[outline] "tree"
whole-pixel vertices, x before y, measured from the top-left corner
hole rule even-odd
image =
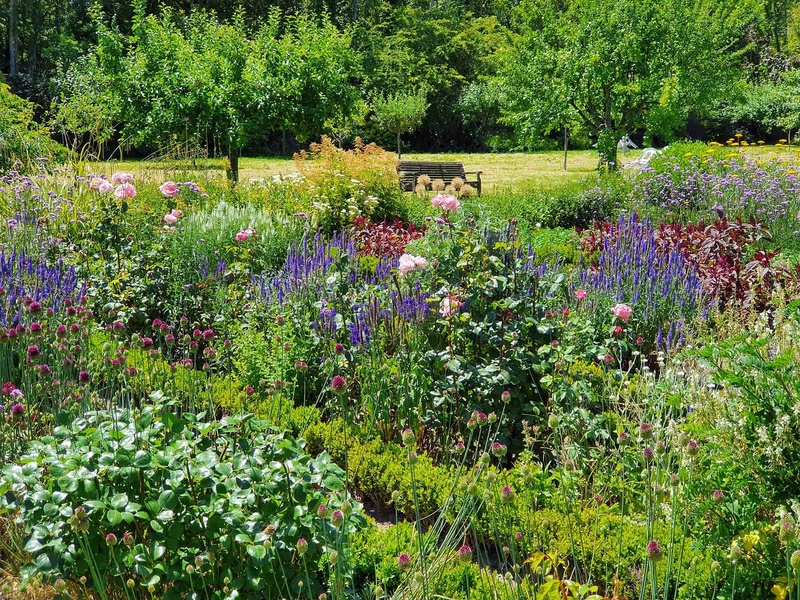
[[[398,159],[401,155],[401,133],[410,133],[420,126],[430,105],[426,100],[425,95],[421,93],[407,94],[401,92],[390,94],[385,96],[381,95],[375,97],[372,103],[373,119],[377,126],[382,130],[396,135]]]
[[[574,120],[596,138],[601,164],[613,169],[616,163],[616,142],[622,135],[644,128],[649,136],[669,137],[685,123],[689,114],[702,114],[741,77],[736,61],[740,48],[730,46],[741,41],[743,28],[755,13],[749,0],[735,4],[730,0],[708,0],[699,4],[680,0],[525,0],[517,14],[518,38],[508,57],[499,84],[504,93],[505,120],[517,128],[544,135]]]
[[[58,112],[63,129],[74,123],[85,130],[92,125],[75,117],[76,100],[85,99],[97,110],[86,111],[120,123],[122,138],[132,145],[159,146],[173,138],[200,143],[210,135],[216,145],[226,149],[232,181],[238,181],[240,152],[253,134],[291,129],[300,138],[321,134],[328,119],[350,112],[358,96],[351,82],[357,67],[348,39],[325,20],[299,16],[285,18],[276,9],[253,37],[247,35],[241,14],[228,23],[220,23],[212,13],[194,10],[187,18],[165,9],[160,16],[146,15],[140,3],[129,38],[106,28],[92,57],[81,62],[81,67],[93,66],[82,73],[72,73]],[[91,101],[93,85],[98,102]]]

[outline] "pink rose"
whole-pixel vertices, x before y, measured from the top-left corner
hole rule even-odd
[[[461,302],[454,298],[447,297],[442,300],[441,305],[440,312],[441,316],[445,317],[449,317],[457,313],[461,306]]]
[[[111,183],[115,185],[122,184],[127,184],[133,182],[133,176],[131,173],[123,172],[115,172],[112,176]]]
[[[103,181],[99,186],[97,190],[99,194],[105,194],[109,193],[114,190],[114,186],[110,183],[107,181]]]
[[[452,212],[458,210],[460,207],[460,202],[455,196],[444,194],[439,194],[430,200],[433,207],[441,207],[443,210]]]
[[[182,211],[178,209],[173,209],[170,214],[175,217],[179,219],[182,215]]]
[[[242,230],[243,231],[238,232],[235,237],[235,241],[246,241],[249,237],[249,236],[246,231]]]
[[[631,307],[626,304],[618,303],[611,309],[614,316],[618,318],[627,323],[628,319],[631,317],[633,312]]]
[[[417,269],[423,269],[428,266],[428,262],[424,257],[416,256],[409,254],[403,254],[400,258],[398,268],[401,275],[405,275],[410,272]]]
[[[161,185],[159,189],[164,196],[169,198],[173,198],[177,195],[179,191],[179,187],[175,182],[171,181],[167,181]]]
[[[163,217],[163,221],[170,225],[172,225],[176,223],[178,219],[176,216],[170,213],[171,214],[168,214]]]
[[[115,195],[118,199],[131,198],[135,197],[137,193],[135,186],[129,183],[122,183],[116,187],[115,191]]]
[[[99,190],[100,186],[106,181],[101,178],[97,177],[93,177],[95,178],[92,178],[89,185],[90,189],[95,190]]]
[[[575,294],[575,295],[578,300],[583,300],[586,298],[587,294],[585,290],[583,289],[578,289]]]

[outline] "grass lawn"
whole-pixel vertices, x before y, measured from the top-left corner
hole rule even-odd
[[[570,151],[568,158],[567,170],[563,171],[563,152],[493,154],[489,153],[427,154],[418,153],[402,155],[404,160],[437,161],[453,161],[462,162],[468,171],[483,171],[484,192],[503,191],[531,186],[555,186],[591,175],[594,171],[597,161],[596,151]],[[197,160],[194,166],[188,161],[166,161],[126,160],[121,163],[114,161],[101,164],[93,170],[109,173],[116,170],[127,170],[135,173],[138,179],[157,181],[168,179],[195,179],[199,180],[224,179],[221,160],[217,159]],[[251,179],[268,178],[277,175],[286,175],[296,171],[292,158],[240,158],[240,180],[245,182]],[[636,157],[633,152],[628,157]]]
[[[407,153],[402,156],[405,160],[462,162],[468,171],[483,171],[484,192],[489,193],[534,188],[555,187],[593,175],[597,162],[596,150],[576,150],[568,152],[567,171],[563,170],[563,152],[517,153],[500,154],[494,153]],[[193,165],[188,161],[166,161],[132,160],[106,162],[86,169],[109,173],[115,170],[126,170],[134,172],[138,179],[157,182],[169,179],[184,180],[223,180],[225,176],[220,159],[200,159]],[[251,179],[261,179],[295,172],[295,165],[292,159],[272,157],[240,158],[240,178],[244,183]],[[798,149],[772,146],[752,146],[742,150],[759,160],[789,160],[797,158]],[[638,158],[641,152],[634,150],[618,157],[621,163]],[[734,152],[739,149],[719,148],[715,156],[723,156],[725,151]]]

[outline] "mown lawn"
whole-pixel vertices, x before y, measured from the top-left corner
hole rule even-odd
[[[493,153],[408,153],[403,155],[403,160],[436,161],[451,161],[462,162],[468,171],[483,171],[484,192],[506,192],[523,188],[551,188],[593,175],[597,164],[597,154],[595,150],[575,150],[568,153],[566,170],[563,169],[564,152],[516,153],[501,154]],[[200,159],[193,164],[188,161],[125,160],[121,163],[114,161],[101,164],[101,168],[93,169],[99,172],[109,172],[115,170],[126,170],[134,172],[140,180],[161,181],[167,179],[190,180],[214,180],[225,179],[222,159]],[[243,182],[294,173],[296,169],[293,159],[276,157],[254,157],[240,159],[240,178]],[[749,155],[764,161],[792,159],[797,156],[798,149],[771,146],[741,148]],[[621,164],[640,157],[640,149],[619,155]],[[724,152],[738,152],[738,148],[718,148],[716,155],[721,157]]]

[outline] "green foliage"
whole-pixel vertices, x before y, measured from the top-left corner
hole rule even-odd
[[[355,74],[356,64],[347,39],[325,19],[302,16],[283,17],[278,10],[270,13],[269,20],[251,37],[246,34],[241,13],[229,23],[223,23],[209,13],[197,10],[184,19],[167,8],[160,16],[137,14],[133,24],[133,36],[119,39],[116,47],[125,47],[114,70],[100,53],[109,45],[98,45],[95,57],[86,59],[68,80],[76,89],[67,92],[57,119],[63,129],[77,128],[79,133],[93,132],[111,119],[122,122],[122,135],[129,143],[159,146],[169,134],[199,144],[210,135],[229,152],[233,179],[238,179],[238,153],[253,133],[289,129],[303,140],[318,134],[332,117],[349,114],[357,97],[349,79]],[[94,119],[75,115],[76,101],[96,93],[91,103],[99,116]],[[95,137],[99,142],[104,136],[98,131]]]
[[[741,420],[737,430],[737,454],[742,450],[739,461],[747,461],[748,471],[769,486],[770,492],[782,501],[800,496],[800,444],[794,432],[800,424],[795,410],[800,393],[800,362],[793,347],[787,346],[769,335],[758,336],[743,334],[722,343],[713,344],[704,348],[701,355],[711,365],[714,381],[731,390],[729,400],[735,402],[729,410],[735,410]],[[795,304],[789,311],[783,324],[791,332],[796,332],[800,324],[800,306]]]
[[[37,158],[52,160],[65,160],[67,152],[64,148],[50,140],[48,129],[37,124],[34,119],[34,105],[20,97],[13,94],[7,84],[0,82],[0,169],[6,171],[14,166],[16,170],[38,171],[42,169],[42,163],[37,170]]]
[[[295,156],[295,164],[303,179],[288,184],[308,198],[309,210],[318,220],[322,228],[330,232],[338,231],[349,225],[355,217],[362,217],[375,221],[402,217],[400,199],[402,194],[399,188],[395,154],[382,149],[374,144],[364,144],[359,137],[351,150],[344,150],[335,146],[327,136],[323,136],[321,142],[311,144],[310,152],[302,151]]]
[[[301,583],[320,591],[330,576],[317,562],[335,548],[346,554],[346,536],[365,525],[358,511],[347,517],[341,531],[317,516],[317,508],[324,503],[336,508],[344,498],[337,495],[344,487],[344,474],[324,453],[311,460],[297,443],[269,433],[262,423],[247,415],[204,422],[203,415],[176,417],[156,394],[152,405],[134,413],[130,411],[96,412],[55,428],[52,435],[33,443],[18,464],[5,466],[0,484],[4,510],[24,525],[31,563],[22,569],[22,577],[92,574],[91,584],[98,593],[133,578],[137,598],[144,595],[150,586],[166,599],[203,589],[210,597],[223,598],[235,589],[242,598],[278,598],[297,593]],[[299,538],[308,540],[308,553],[302,558],[294,552]]]
[[[738,2],[736,9],[729,9],[728,3],[690,5],[678,0],[661,1],[651,0],[582,0],[565,5],[552,1],[522,3],[517,13],[517,24],[520,34],[513,49],[509,51],[502,79],[506,91],[505,118],[523,135],[530,137],[546,134],[565,125],[576,124],[596,137],[601,164],[616,163],[616,142],[623,135],[645,127],[649,136],[670,137],[685,121],[690,112],[704,114],[739,75],[734,52],[727,51],[731,38],[738,39],[755,12]]]
[[[425,95],[421,93],[413,94],[394,93],[389,95],[380,95],[372,100],[373,119],[377,127],[381,130],[395,134],[397,139],[397,154],[401,155],[400,137],[402,133],[411,133],[423,122],[426,112],[430,105],[426,100]]]

